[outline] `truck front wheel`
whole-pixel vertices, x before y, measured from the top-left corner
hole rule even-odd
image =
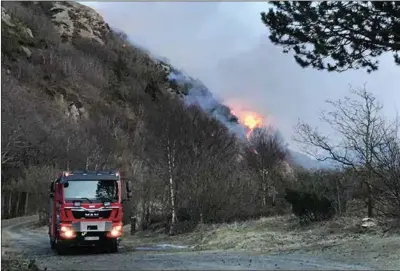
[[[108,249],[110,253],[117,253],[119,249],[119,248],[118,244],[117,239],[114,239],[110,240],[108,245]]]
[[[50,239],[50,244],[51,250],[54,250],[55,248],[55,241],[54,241]]]
[[[58,237],[56,237],[54,243],[54,248],[58,255],[62,255],[66,254],[67,250],[66,246],[61,240],[61,243],[58,239]]]

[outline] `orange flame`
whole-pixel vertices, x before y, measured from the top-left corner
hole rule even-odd
[[[234,110],[230,111],[239,118],[239,122],[243,124],[248,130],[245,137],[249,138],[253,130],[256,128],[262,127],[264,124],[264,118],[258,114],[254,112],[248,111],[232,111]]]

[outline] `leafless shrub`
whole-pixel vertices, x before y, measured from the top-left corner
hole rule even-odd
[[[316,130],[304,123],[299,123],[297,129],[298,135],[296,140],[306,146],[306,150],[320,160],[332,160],[363,175],[362,181],[365,185],[367,189],[366,202],[368,209],[368,216],[373,216],[374,201],[373,198],[374,190],[372,166],[375,160],[372,151],[381,144],[383,139],[382,133],[385,129],[385,122],[381,115],[382,106],[371,93],[367,92],[365,88],[353,90],[351,90],[352,98],[348,97],[334,101],[327,101],[334,108],[331,111],[322,113],[321,120],[330,125],[339,136],[339,140],[333,140],[326,136],[322,135]]]
[[[400,118],[397,117],[390,127],[384,131],[382,143],[372,152],[375,158],[375,164],[371,167],[376,176],[377,180],[375,185],[378,191],[376,196],[379,206],[377,206],[378,212],[382,215],[389,217],[393,217],[400,218]]]
[[[254,131],[249,141],[249,144],[246,150],[246,160],[248,164],[255,172],[259,185],[259,192],[261,205],[265,209],[271,206],[276,206],[276,199],[277,191],[284,187],[282,184],[280,185],[276,174],[276,168],[281,164],[279,163],[285,160],[287,152],[283,143],[276,132],[275,132],[270,128],[262,128]],[[271,204],[268,203],[270,198]],[[282,170],[279,168],[278,172]]]
[[[15,2],[2,3],[2,4],[13,19],[19,21],[31,30],[35,40],[36,44],[42,46],[52,46],[56,47],[61,43],[61,39],[59,34],[53,25],[50,18],[44,14],[40,4],[38,5],[32,3],[28,3],[22,4]]]

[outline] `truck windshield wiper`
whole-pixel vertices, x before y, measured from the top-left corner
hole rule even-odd
[[[92,202],[89,198],[85,197],[81,197],[81,199],[85,199],[86,200],[90,202],[88,203],[92,203]]]

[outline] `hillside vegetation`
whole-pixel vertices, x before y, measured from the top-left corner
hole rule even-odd
[[[150,214],[174,213],[176,221],[187,215],[199,217],[201,212],[204,220],[221,221],[257,215],[263,211],[257,198],[259,191],[258,184],[250,178],[253,174],[239,154],[240,147],[236,137],[219,121],[207,114],[196,105],[185,106],[181,99],[184,88],[176,84],[171,87],[166,71],[167,67],[154,59],[145,52],[129,44],[124,34],[113,31],[93,10],[73,2],[4,2],[2,6],[2,129],[2,167],[3,191],[13,190],[46,195],[48,184],[60,170],[85,168],[91,170],[119,168],[127,178],[133,178],[136,187],[134,210],[150,223]],[[44,207],[46,200],[43,196],[37,204]],[[10,216],[16,207],[8,206]],[[183,207],[192,209],[182,212]],[[172,201],[171,192],[176,193]]]
[[[348,214],[350,203],[368,200],[369,204],[376,196],[392,216],[396,215],[399,197],[384,198],[385,193],[396,188],[398,172],[396,140],[389,141],[394,156],[380,158],[394,163],[378,172],[367,171],[381,177],[372,191],[372,176],[367,182],[355,169],[361,168],[348,166],[342,171],[333,170],[310,172],[306,170],[288,168],[286,161],[288,153],[277,134],[270,129],[264,128],[255,131],[247,143],[228,128],[238,120],[227,107],[205,109],[195,102],[187,102],[193,90],[193,80],[183,82],[180,78],[181,73],[170,65],[153,57],[143,50],[132,45],[123,33],[112,30],[95,11],[85,6],[74,2],[2,2],[2,193],[2,208],[4,217],[33,213],[46,207],[48,184],[61,170],[84,169],[92,170],[119,169],[125,178],[132,179],[135,186],[133,200],[126,209],[126,222],[131,215],[137,216],[137,225],[142,229],[160,229],[173,234],[193,229],[199,222],[216,223],[235,221],[290,212],[290,207],[302,221],[316,221],[329,219],[336,215]],[[204,93],[205,88],[195,89]]]

